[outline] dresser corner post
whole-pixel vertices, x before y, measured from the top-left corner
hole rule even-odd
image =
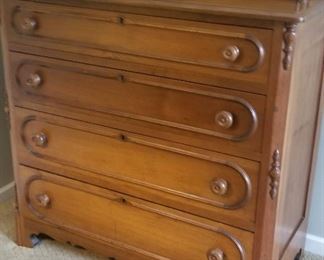
[[[36,244],[34,240],[33,242],[33,237],[26,226],[24,217],[21,214],[18,208],[15,213],[16,225],[16,242],[18,246],[29,248],[33,248]]]

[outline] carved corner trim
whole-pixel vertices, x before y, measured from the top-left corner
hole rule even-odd
[[[277,197],[278,193],[280,179],[281,167],[280,157],[280,153],[278,149],[276,149],[273,155],[273,159],[272,166],[270,173],[271,182],[270,185],[271,189],[270,190],[270,195],[273,200]]]
[[[288,23],[290,24],[286,24],[285,28],[284,37],[284,48],[283,50],[284,54],[283,65],[285,70],[289,70],[291,66],[292,62],[294,47],[294,45],[296,37],[296,32],[297,24],[292,24]]]
[[[308,8],[310,0],[297,0],[297,11],[299,11],[299,12],[304,10]]]

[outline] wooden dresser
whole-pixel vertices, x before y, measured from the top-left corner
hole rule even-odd
[[[33,247],[43,235],[100,253],[112,260],[154,259],[159,260],[293,260],[303,246],[312,178],[312,155],[323,72],[324,29],[324,1],[290,0],[45,0],[3,0],[3,46],[5,54],[6,80],[10,106],[11,136],[17,192],[17,232],[19,245]]]

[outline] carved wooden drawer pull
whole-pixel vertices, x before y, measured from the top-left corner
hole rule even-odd
[[[36,146],[42,147],[46,147],[48,143],[48,139],[45,133],[41,132],[37,134],[35,134],[32,138],[32,140]]]
[[[233,62],[234,62],[238,59],[240,55],[240,51],[239,47],[238,47],[234,45],[233,46],[229,46],[224,49],[223,53],[223,57],[227,60]]]
[[[224,195],[228,192],[228,186],[229,186],[227,181],[223,179],[216,179],[218,180],[214,180],[211,185],[212,190],[215,194],[223,196]]]
[[[227,111],[220,111],[216,116],[216,121],[219,126],[225,129],[228,129],[232,127],[234,123],[234,118],[233,114]]]
[[[22,30],[28,33],[32,32],[36,30],[38,26],[38,22],[37,22],[36,18],[32,17],[26,17],[24,18],[23,18],[21,23],[20,25]]]
[[[225,256],[224,252],[221,249],[217,248],[212,250],[208,253],[208,260],[224,260],[226,259]]]
[[[51,203],[51,201],[50,197],[46,194],[39,194],[41,195],[37,195],[36,198],[37,201],[39,205],[40,206],[44,208],[49,208]]]
[[[42,83],[42,77],[37,73],[34,73],[30,74],[28,78],[26,80],[25,85],[28,87],[35,88],[35,89],[40,87]]]

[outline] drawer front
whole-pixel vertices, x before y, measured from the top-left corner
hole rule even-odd
[[[208,259],[223,259],[236,260],[251,259],[251,248],[253,241],[252,233],[242,231],[223,225],[208,221],[173,210],[114,192],[89,185],[24,167],[20,167],[20,185],[25,194],[20,198],[22,211],[24,216],[39,219],[45,222],[90,238],[95,238],[126,251],[130,251],[152,259],[191,259],[195,260]],[[220,254],[224,258],[217,258]]]
[[[65,166],[88,171],[98,175],[119,180],[142,188],[142,196],[149,200],[149,193],[145,190],[152,190],[176,199],[179,207],[216,220],[222,219],[227,222],[232,222],[237,225],[253,226],[255,219],[255,210],[259,164],[245,160],[213,155],[209,155],[171,146],[167,143],[127,133],[101,127],[97,128],[90,125],[36,113],[25,112],[18,110],[19,116],[17,124],[21,130],[21,146],[19,157],[20,163],[42,168],[41,162],[56,163]]]
[[[13,79],[16,92],[16,100],[20,101],[24,99],[53,106],[60,104],[69,106],[74,108],[85,109],[100,113],[104,113],[170,128],[179,130],[181,136],[190,133],[198,134],[197,139],[201,136],[206,136],[214,142],[217,150],[218,141],[232,142],[239,148],[243,147],[252,151],[260,151],[265,101],[263,96],[205,87],[197,84],[193,84],[110,69],[104,69],[92,66],[24,55],[12,54],[12,67],[16,72]],[[179,141],[178,137],[172,141]],[[205,147],[205,141],[201,146]],[[221,145],[218,149],[223,149]]]
[[[270,30],[230,26],[155,17],[116,12],[98,11],[72,7],[65,7],[56,5],[27,3],[20,1],[14,1],[11,19],[12,29],[11,40],[20,42],[24,44],[32,40],[32,45],[36,45],[96,55],[92,50],[100,51],[97,55],[103,56],[105,52],[111,53],[110,58],[154,66],[185,71],[187,77],[194,71],[199,74],[210,74],[210,78],[216,75],[222,77],[235,78],[235,74],[241,80],[259,84],[263,86],[267,84],[270,45],[272,32]],[[164,68],[161,72],[168,73]]]

